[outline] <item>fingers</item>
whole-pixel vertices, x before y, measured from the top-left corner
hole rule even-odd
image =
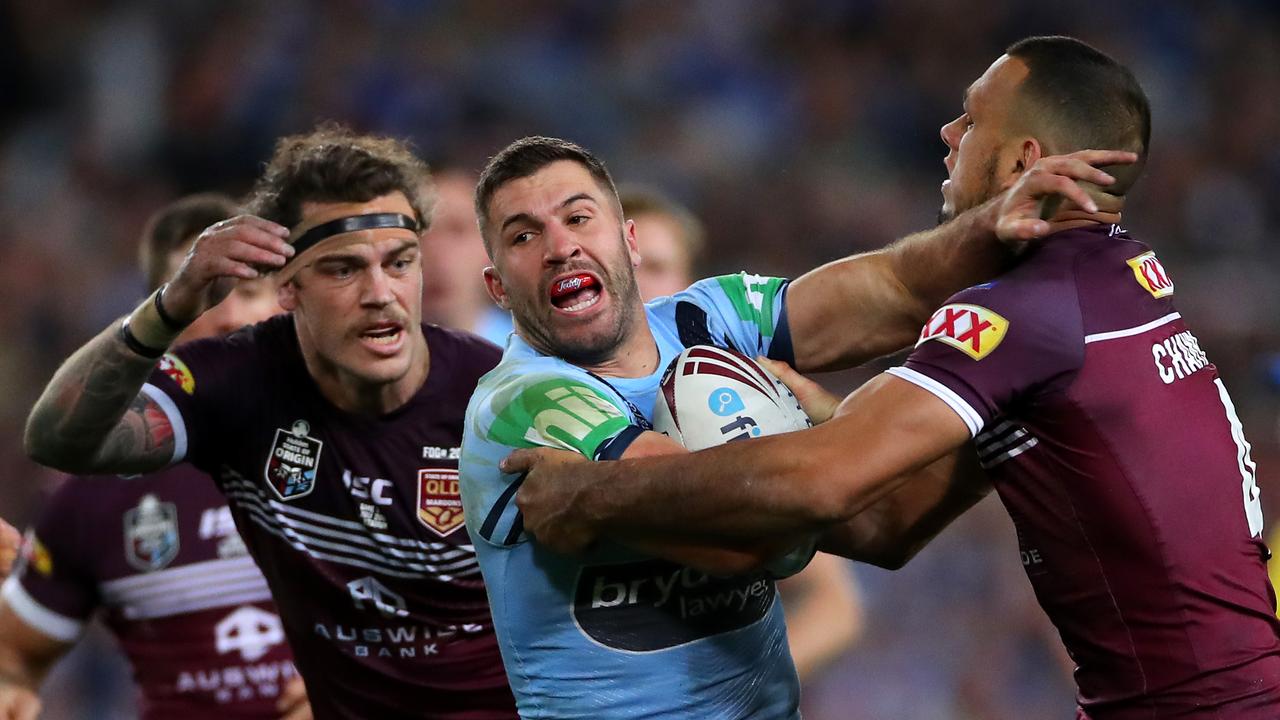
[[[840,399],[817,383],[800,374],[784,362],[758,356],[756,360],[779,379],[790,390],[814,424],[819,424],[831,418]]]
[[[539,454],[537,450],[529,449],[517,449],[500,462],[499,468],[505,473],[512,474],[521,474],[529,471],[539,461]]]
[[[281,713],[282,720],[312,720],[312,715],[303,680],[300,676],[295,676],[285,685],[276,704],[277,711]]]

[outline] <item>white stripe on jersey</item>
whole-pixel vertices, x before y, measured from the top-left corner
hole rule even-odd
[[[989,469],[1023,453],[1024,452],[1038,445],[1038,440],[1032,437],[1007,451],[989,459],[980,459],[980,466],[984,469]]]
[[[340,531],[290,517],[300,515],[321,518],[362,529],[360,525],[289,507],[264,497],[265,492],[245,481],[227,478],[224,488],[227,497],[240,503],[252,521],[272,534],[283,539],[291,546],[317,559],[351,565],[397,577],[416,578],[434,578],[447,583],[456,577],[467,577],[480,573],[473,546],[447,546],[452,550],[441,553],[426,553],[387,547],[365,536]],[[402,541],[394,536],[368,533],[376,537]],[[414,541],[415,545],[428,545]]]
[[[188,436],[183,417],[173,400],[164,391],[149,383],[145,383],[139,391],[157,404],[164,413],[169,421],[174,435],[174,452],[169,464],[176,464],[184,460],[188,449]]]
[[[976,437],[983,428],[984,421],[980,414],[969,405],[963,398],[946,386],[923,374],[904,366],[888,369],[887,373],[912,383],[933,394],[954,410],[969,430],[971,437]]]
[[[1003,420],[976,439],[977,452],[981,468],[990,469],[1038,445],[1038,439],[1033,436],[1023,427],[1014,425],[1009,420]]]
[[[1084,344],[1089,344],[1095,342],[1128,337],[1141,334],[1155,328],[1174,321],[1181,317],[1178,311],[1139,326],[1119,330],[1085,335]]]
[[[302,509],[270,498],[260,486],[228,468],[223,468],[223,478],[229,486],[235,486],[254,495],[260,506],[275,512],[281,512],[311,521],[359,531],[362,538],[371,538],[379,542],[432,551],[450,551],[461,550],[474,553],[474,544],[453,544],[441,542],[427,542],[382,533],[372,532],[364,524]]]
[[[170,616],[230,605],[269,600],[270,594],[262,574],[249,556],[206,561],[103,582],[99,587],[105,605],[119,608],[123,616],[129,619],[146,619]]]
[[[0,587],[0,594],[17,616],[29,626],[54,639],[67,643],[73,642],[79,637],[85,622],[65,616],[42,605],[29,594],[16,576],[10,576]]]

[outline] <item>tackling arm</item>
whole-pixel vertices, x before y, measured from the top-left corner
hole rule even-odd
[[[911,235],[883,249],[827,264],[793,281],[786,294],[787,312],[797,369],[804,371],[837,369],[854,366],[909,345],[932,311],[954,292],[997,275],[1013,255],[1008,247],[1047,233],[1050,226],[1040,218],[1043,199],[1061,196],[1085,208],[1097,205],[1077,180],[1108,186],[1115,179],[1094,166],[1133,163],[1137,157],[1134,153],[1086,150],[1066,155],[1041,158],[1004,193],[936,228]]]
[[[746,542],[705,544],[683,538],[656,535],[638,536],[625,538],[625,543],[641,551],[716,575],[737,575],[755,570],[792,549],[800,541],[790,542]],[[637,437],[622,455],[622,459],[633,459],[671,455],[687,455],[689,451],[670,437],[651,431],[646,431]]]
[[[888,374],[875,378],[849,397],[840,416],[810,430],[733,443],[685,455],[593,464],[571,464],[543,450],[515,453],[503,463],[506,472],[530,471],[517,497],[527,526],[546,543],[560,548],[577,548],[604,532],[618,538],[674,534],[720,540],[757,540],[761,538],[802,535],[849,519],[898,487],[910,471],[921,468],[964,444],[970,438],[967,426],[953,410],[929,392]]]

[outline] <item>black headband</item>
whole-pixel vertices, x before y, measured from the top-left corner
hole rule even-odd
[[[418,232],[418,224],[413,218],[399,213],[376,213],[344,217],[323,223],[308,230],[292,243],[296,257],[322,240],[335,235],[364,230],[391,228],[402,228]]]

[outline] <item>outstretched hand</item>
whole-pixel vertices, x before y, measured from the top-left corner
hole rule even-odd
[[[546,448],[516,450],[501,463],[501,469],[507,473],[524,475],[515,501],[523,516],[524,528],[542,544],[558,552],[569,554],[581,553],[597,540],[599,533],[575,505],[579,491],[588,485],[585,471],[591,467],[591,463],[577,453]]]
[[[1069,201],[1091,213],[1099,211],[1098,201],[1081,183],[1107,186],[1115,183],[1115,178],[1098,167],[1103,166],[1132,164],[1138,160],[1137,154],[1132,152],[1101,150],[1083,150],[1064,155],[1042,157],[997,199],[996,235],[1004,242],[1015,245],[1046,235],[1051,230],[1048,218],[1062,201]]]

